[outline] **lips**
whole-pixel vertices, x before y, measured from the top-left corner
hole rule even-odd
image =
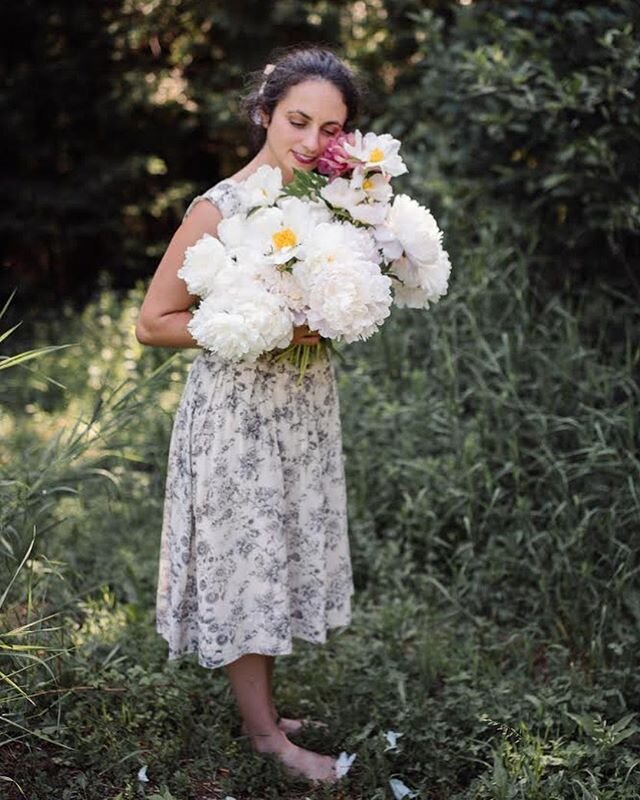
[[[291,151],[298,162],[305,165],[309,165],[315,162],[318,156],[311,157],[307,157],[294,151]]]

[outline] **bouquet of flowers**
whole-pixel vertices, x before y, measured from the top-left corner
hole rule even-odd
[[[430,211],[405,194],[394,195],[391,179],[408,171],[399,153],[400,142],[389,135],[357,132],[335,136],[318,161],[318,174],[294,170],[294,180],[283,187],[281,169],[263,165],[240,185],[243,211],[220,221],[216,238],[207,234],[186,250],[184,263],[177,274],[186,282],[189,292],[202,298],[187,328],[201,346],[231,360],[255,361],[263,353],[282,348],[277,357],[290,359],[299,366],[301,379],[310,360],[334,341],[352,342],[369,338],[390,314],[391,305],[426,309],[447,292],[451,266],[447,252],[442,248],[442,234]],[[305,323],[322,337],[319,345],[290,345],[294,326]]]

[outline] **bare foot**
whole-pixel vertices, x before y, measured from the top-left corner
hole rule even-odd
[[[279,734],[252,737],[252,744],[256,752],[275,755],[282,764],[286,772],[295,777],[304,777],[312,781],[327,783],[335,783],[338,779],[336,769],[336,759],[331,756],[326,756],[300,747],[290,742],[284,733],[280,732]]]
[[[298,719],[284,718],[280,717],[275,720],[279,729],[288,735],[300,733],[304,729],[315,728],[319,728],[328,730],[328,724],[319,721],[308,719]],[[246,736],[248,732],[244,722],[241,727],[241,734]]]

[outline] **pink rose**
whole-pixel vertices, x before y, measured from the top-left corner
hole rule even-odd
[[[350,173],[358,162],[355,160],[345,151],[343,146],[345,142],[353,145],[355,142],[355,137],[353,133],[347,133],[341,132],[331,140],[318,160],[317,167],[318,172],[333,178]]]

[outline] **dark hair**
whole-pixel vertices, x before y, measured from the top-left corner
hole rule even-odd
[[[310,79],[322,79],[330,82],[341,92],[347,111],[344,129],[348,131],[351,123],[357,115],[363,90],[358,80],[352,72],[334,52],[327,48],[311,46],[298,46],[288,50],[278,50],[269,65],[263,70],[249,74],[248,82],[249,92],[241,99],[241,110],[248,119],[252,143],[257,151],[264,143],[267,134],[260,121],[260,112],[264,110],[271,117],[276,106],[289,89],[297,84]]]

